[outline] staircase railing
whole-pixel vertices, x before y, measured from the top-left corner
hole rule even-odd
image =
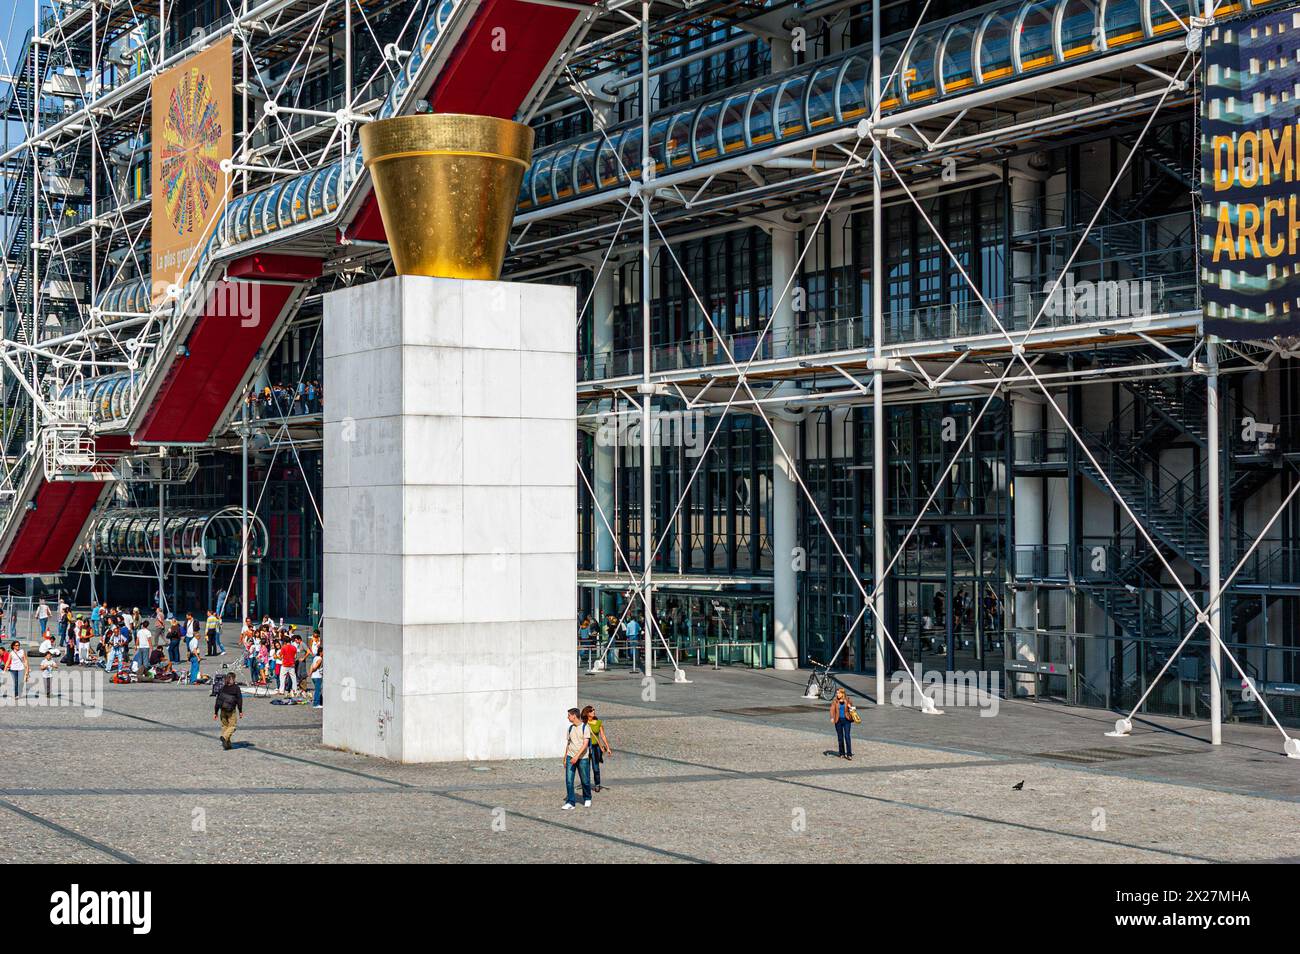
[[[1082,431],[1085,442],[1125,500],[1153,536],[1162,539],[1186,559],[1201,567],[1205,565],[1204,557],[1193,549],[1193,545],[1208,539],[1208,526],[1185,504],[1195,498],[1188,493],[1183,481],[1147,455],[1117,451],[1124,443],[1114,425],[1105,432]],[[1162,476],[1160,488],[1147,475],[1147,466]],[[1081,466],[1088,472],[1094,469],[1088,461],[1081,459]],[[1119,484],[1124,484],[1131,493],[1126,495]]]

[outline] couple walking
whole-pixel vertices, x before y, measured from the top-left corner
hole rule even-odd
[[[600,765],[611,752],[603,723],[596,715],[594,707],[589,705],[581,710],[574,708],[569,709],[567,715],[569,725],[567,733],[565,759],[566,799],[561,810],[572,810],[576,807],[575,774],[580,777],[584,807],[591,807],[593,771],[595,791],[602,791]]]

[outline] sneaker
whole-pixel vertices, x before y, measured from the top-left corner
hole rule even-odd
[[[322,705],[313,705],[312,708],[316,710],[324,709]]]
[[[588,800],[584,800],[584,807],[591,807],[592,803],[590,799],[586,799]]]
[[[575,810],[575,805],[566,802],[562,804],[561,809],[564,810]]]

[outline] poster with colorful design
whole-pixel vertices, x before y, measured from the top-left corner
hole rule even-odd
[[[155,77],[152,82],[151,159],[152,194],[151,263],[153,302],[165,297],[168,286],[185,282],[226,206],[230,175],[220,170],[220,163],[233,154],[233,39],[228,37]]]
[[[1200,276],[1206,333],[1234,340],[1258,340],[1300,334],[1300,206],[1297,195],[1297,155],[1300,145],[1300,12],[1293,9],[1220,23],[1207,29],[1202,63]]]

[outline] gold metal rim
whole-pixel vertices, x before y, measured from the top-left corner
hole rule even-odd
[[[531,163],[534,134],[531,127],[496,117],[449,113],[429,113],[378,120],[360,127],[360,137],[365,165],[386,159],[407,156],[460,156],[504,158],[526,167]]]
[[[427,150],[412,150],[390,153],[370,159],[365,159],[365,166],[369,166],[391,160],[404,158],[426,156],[453,156],[474,157],[511,162],[527,169],[530,163],[513,155],[498,153],[467,150],[435,149]]]

